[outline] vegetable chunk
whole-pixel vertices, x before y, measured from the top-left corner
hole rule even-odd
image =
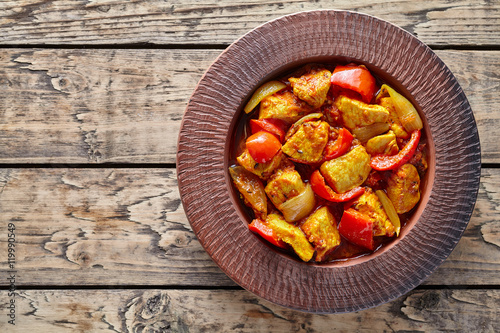
[[[281,148],[281,144],[279,140],[272,134],[268,132],[264,131],[260,131],[247,138],[246,143],[246,147],[254,160],[259,163],[266,163],[271,161],[272,159]]]
[[[392,172],[388,180],[387,195],[392,202],[398,214],[403,214],[411,210],[420,200],[420,193],[419,189],[420,185],[420,178],[417,169],[411,164],[405,164]]]
[[[300,163],[319,163],[322,159],[323,151],[328,141],[329,135],[329,123],[322,121],[309,121],[311,122],[306,122],[300,126],[296,133],[283,145],[282,150],[284,153]]]
[[[260,104],[259,119],[263,119],[272,118],[281,120],[288,124],[293,123],[314,110],[305,102],[301,100],[290,91],[289,90],[285,90],[267,97],[262,100]]]
[[[373,224],[372,219],[365,215],[351,208],[345,210],[343,214],[338,228],[341,235],[354,244],[361,246],[370,250],[374,250],[373,228]]]
[[[389,117],[389,111],[385,108],[379,105],[373,104],[368,104],[342,95],[335,99],[334,104],[340,112],[342,120],[345,126],[346,127],[351,130],[355,128],[370,125],[379,122],[386,122]]]
[[[366,179],[371,171],[370,162],[370,157],[363,146],[357,146],[347,153],[337,158],[324,162],[319,169],[329,185],[338,193],[344,193],[362,184]]]
[[[351,90],[359,94],[366,103],[369,103],[372,99],[377,90],[376,81],[367,68],[364,65],[358,66],[350,64],[346,66],[338,65],[332,74],[331,81],[332,85],[337,85],[343,88]]]
[[[307,238],[315,246],[316,254],[315,261],[320,262],[327,258],[325,257],[340,244],[341,240],[340,235],[337,229],[337,224],[335,219],[326,206],[320,208],[310,215],[301,227]]]
[[[331,72],[325,69],[311,69],[308,73],[303,75],[299,78],[289,78],[294,94],[297,95],[300,99],[305,101],[314,108],[318,108],[322,106],[325,101],[331,84],[330,82]]]
[[[275,232],[279,239],[292,246],[297,255],[304,261],[310,261],[314,254],[314,249],[307,239],[302,230],[298,227],[292,224],[287,223],[281,215],[277,214],[269,214],[266,220],[265,219],[265,224],[269,227]]]
[[[373,236],[393,236],[395,231],[394,227],[387,215],[379,198],[371,188],[367,188],[363,194],[359,197],[353,205],[352,208],[367,216],[372,220],[373,224]]]

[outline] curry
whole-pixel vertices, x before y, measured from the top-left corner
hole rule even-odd
[[[253,218],[248,228],[278,249],[296,254],[303,261],[325,262],[347,259],[371,253],[398,236],[420,200],[421,181],[427,170],[427,153],[422,120],[411,102],[387,84],[383,84],[363,65],[310,64],[288,75],[266,83],[256,90],[244,109],[246,114],[238,142],[234,165],[229,168],[230,175],[243,203],[250,209]]]

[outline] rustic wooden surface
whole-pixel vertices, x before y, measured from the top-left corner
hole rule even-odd
[[[343,331],[470,331],[493,332],[499,328],[500,230],[499,224],[500,190],[499,96],[500,34],[500,1],[322,1],[264,2],[128,1],[0,1],[0,227],[0,329],[21,332],[35,328],[39,331],[164,331],[319,332],[334,328]],[[468,98],[477,121],[481,142],[483,168],[478,200],[467,230],[450,257],[416,290],[388,304],[353,314],[324,316],[295,312],[269,303],[237,287],[211,260],[194,237],[180,203],[175,174],[176,141],[184,109],[200,76],[227,45],[252,28],[285,14],[319,8],[347,9],[372,14],[403,27],[431,46],[456,76]],[[8,325],[7,223],[16,224],[16,326]]]
[[[201,4],[194,0],[170,1],[154,0],[145,2],[136,0],[128,2],[119,0],[97,1],[49,1],[41,0],[3,1],[0,6],[2,43],[11,45],[24,44],[90,45],[101,44],[110,45],[144,43],[158,44],[191,45],[208,44],[206,45],[228,44],[251,29],[277,17],[299,11],[321,9],[340,9],[357,11],[377,16],[400,26],[411,32],[430,45],[490,45],[497,44],[500,25],[498,18],[500,7],[498,1],[471,1],[461,0],[452,2],[444,0],[417,1],[411,0],[359,1],[354,3],[350,0],[328,1],[271,1],[240,2],[232,0],[212,1],[205,1]]]
[[[0,70],[5,72],[5,76],[0,78],[1,98],[4,102],[0,136],[0,162],[7,163],[174,163],[177,139],[181,119],[188,100],[202,74],[222,50],[172,49],[147,49],[21,49],[0,49]],[[440,50],[436,52],[453,72],[465,92],[474,111],[480,134],[483,163],[500,163],[500,143],[492,133],[499,133],[500,123],[500,101],[497,97],[500,90],[500,81],[497,74],[500,63],[500,51],[472,51]],[[173,130],[164,131],[165,126]]]
[[[355,313],[331,315],[320,315],[298,312],[275,305],[242,290],[182,290],[178,289],[92,290],[49,290],[22,290],[18,298],[20,311],[19,326],[15,328],[20,331],[35,327],[41,332],[63,332],[74,331],[81,332],[98,331],[121,332],[323,332],[331,332],[333,328],[342,332],[441,332],[446,331],[469,332],[496,332],[499,326],[500,291],[496,290],[455,290],[451,289],[427,290],[415,290],[393,302],[371,309]]]

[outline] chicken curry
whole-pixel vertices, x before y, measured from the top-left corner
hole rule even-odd
[[[363,64],[333,65],[310,64],[288,75],[266,83],[256,90],[245,107],[245,118],[240,126],[234,163],[228,171],[242,200],[254,216],[248,228],[274,246],[297,255],[303,261],[326,262],[351,258],[371,253],[399,235],[401,229],[420,200],[421,180],[427,169],[427,153],[422,121],[411,102],[387,84],[382,84]]]

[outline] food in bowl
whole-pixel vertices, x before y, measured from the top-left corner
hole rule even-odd
[[[364,65],[350,64],[309,64],[291,73],[265,83],[257,89],[244,108],[245,114],[237,131],[234,163],[228,170],[243,203],[249,207],[252,220],[248,228],[276,248],[296,255],[305,262],[313,261],[318,263],[349,259],[372,253],[397,237],[420,200],[421,182],[427,170],[427,152],[422,120],[411,102],[391,87],[374,76]]]

